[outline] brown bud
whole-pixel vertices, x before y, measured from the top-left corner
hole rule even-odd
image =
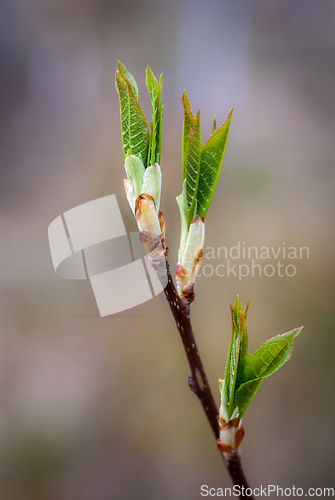
[[[239,419],[235,418],[226,422],[223,418],[218,416],[218,422],[220,437],[217,442],[218,447],[222,452],[227,453],[238,450],[241,442],[244,436],[244,431],[243,427],[239,423]]]
[[[161,231],[158,216],[156,211],[154,198],[150,194],[143,193],[137,197],[135,204],[135,215],[138,227],[141,232],[146,232],[150,234],[153,239],[160,236]]]

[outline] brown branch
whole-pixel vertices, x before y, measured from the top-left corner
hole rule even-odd
[[[190,319],[190,306],[181,300],[176,290],[169,268],[168,262],[166,262],[168,283],[164,283],[164,292],[174,318],[181,338],[191,371],[188,382],[191,389],[196,395],[200,401],[212,430],[216,440],[219,438],[219,432],[217,420],[218,411],[201,359],[194,336]],[[245,489],[250,488],[245,477],[238,452],[230,452],[228,459],[222,454],[227,468],[231,477],[233,484]],[[244,499],[247,495],[243,494],[239,497]],[[253,498],[250,494],[247,498]]]

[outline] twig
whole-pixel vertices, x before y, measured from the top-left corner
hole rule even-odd
[[[201,403],[216,440],[219,438],[219,432],[217,420],[218,411],[201,359],[194,336],[190,319],[190,306],[184,303],[178,295],[170,272],[168,262],[166,262],[168,282],[165,287],[164,292],[177,326],[185,351],[191,371],[188,383],[191,389],[196,395]],[[243,471],[239,455],[237,452],[231,452],[228,460],[222,455],[234,485],[237,485],[245,490],[249,487]],[[244,495],[239,498],[253,498],[252,495]]]

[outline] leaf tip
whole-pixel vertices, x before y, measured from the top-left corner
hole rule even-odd
[[[300,326],[302,327],[299,327],[295,330],[297,330],[297,334],[296,332],[295,337],[299,335],[304,327],[305,326]]]
[[[217,127],[217,122],[216,115],[213,116],[213,121],[211,134],[212,134],[216,131]]]
[[[181,99],[184,110],[187,114],[189,114],[193,121],[194,121],[194,116],[192,112],[190,102],[187,93],[185,89],[183,89],[182,99],[181,97]]]
[[[150,77],[153,73],[149,64],[148,64],[146,68],[146,75],[148,78],[150,74]]]
[[[247,320],[247,315],[251,300],[252,299],[249,299],[244,309],[244,315]]]

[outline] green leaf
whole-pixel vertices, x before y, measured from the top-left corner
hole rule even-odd
[[[133,86],[123,71],[124,76],[123,77],[118,69],[116,75],[116,87],[119,95],[122,139],[124,156],[125,158],[129,155],[134,155],[140,158],[145,166],[147,163],[147,159],[150,135],[143,112],[137,101],[137,98],[134,92]]]
[[[139,95],[138,92],[138,88],[135,80],[132,74],[127,71],[125,66],[119,61],[117,66],[120,76],[121,74],[122,79],[127,78],[131,84],[133,89],[133,91],[136,97],[137,100]]]
[[[122,140],[124,157],[125,159],[128,155],[130,147],[129,144],[129,107],[127,86],[125,82],[121,77],[118,71],[116,74],[116,86],[119,97],[120,107],[120,118],[121,126]]]
[[[223,379],[219,379],[219,387],[221,398],[220,412],[220,416],[224,418],[226,422],[230,419],[229,418],[227,410],[229,402],[228,399],[227,388],[226,381]]]
[[[239,413],[239,419],[241,419],[244,413],[254,397],[263,379],[257,379],[245,383],[240,386],[236,392],[234,398],[234,408],[238,407]]]
[[[183,131],[182,136],[182,156],[183,176],[182,178],[184,182],[185,176],[185,155],[187,147],[187,139],[195,123],[195,118],[192,112],[190,104],[189,99],[184,88],[182,98],[182,102],[184,109]]]
[[[237,378],[237,387],[238,387],[247,382],[258,379],[262,379],[269,376],[277,370],[290,358],[293,348],[294,339],[301,332],[302,327],[296,329],[274,337],[268,340],[257,349],[254,354],[246,354],[239,359]]]
[[[246,327],[246,319],[250,300],[243,311],[238,296],[235,305],[231,306],[232,322],[232,331],[225,373],[225,383],[220,383],[221,399],[220,415],[227,415],[229,419],[233,418],[232,415],[237,415],[240,420],[251,402],[264,378],[268,377],[282,366],[289,358],[292,352],[294,340],[302,330],[302,326],[293,330],[269,339],[263,344],[252,354],[248,354],[247,350],[248,344],[248,337]]]
[[[232,327],[231,336],[227,359],[224,379],[227,381],[227,391],[232,384],[229,384],[232,353],[234,342],[238,335],[239,329],[238,327],[237,312],[240,308],[239,297],[237,296],[236,302],[234,306],[230,305],[232,322]],[[235,360],[233,360],[232,362],[235,366]],[[229,395],[230,397],[230,392]]]
[[[241,339],[240,354],[240,358],[244,357],[247,353],[248,341],[249,340],[248,337],[247,332],[245,329],[244,332],[242,334]]]
[[[230,356],[229,381],[229,398],[230,396],[228,412],[231,419],[236,406],[234,400],[235,392],[237,381],[239,361],[241,354],[241,348],[246,353],[247,332],[246,334],[246,320],[239,301],[239,296],[237,299],[233,313],[233,334],[235,338],[232,348]]]
[[[254,397],[263,379],[269,376],[281,367],[289,358],[292,352],[294,339],[301,332],[302,327],[269,339],[254,353],[250,355],[246,353],[247,336],[246,336],[244,349],[240,348],[240,356],[238,364],[233,407],[239,407],[239,418],[241,419],[244,413]]]
[[[200,131],[200,111],[198,111],[194,125],[187,138],[187,144],[185,152],[185,174],[184,176],[185,184],[183,182],[183,190],[185,185],[186,192],[187,217],[188,225],[190,225],[192,220],[194,217],[194,210],[197,200],[197,195],[199,179],[200,169],[201,136]]]
[[[219,175],[225,151],[232,113],[234,109],[232,109],[226,121],[218,130],[214,131],[208,140],[204,145],[201,151],[201,159],[199,183],[197,196],[198,206],[198,214],[203,217],[205,217],[209,208],[212,199]]]
[[[162,89],[162,74],[160,78],[160,83],[154,75],[149,65],[146,70],[146,85],[149,92],[152,105],[152,112],[151,137],[150,152],[148,158],[148,166],[156,163],[160,164],[161,129],[162,109],[161,101]]]
[[[126,80],[129,99],[129,138],[131,149],[132,154],[141,158],[144,165],[146,165],[147,156],[148,152],[149,140],[150,135],[145,118],[144,114],[137,101],[129,81]]]
[[[234,393],[234,388],[236,380],[236,362],[239,352],[239,338],[236,338],[233,343],[231,351],[229,366],[229,372],[227,384],[228,393],[229,401],[232,401]]]

